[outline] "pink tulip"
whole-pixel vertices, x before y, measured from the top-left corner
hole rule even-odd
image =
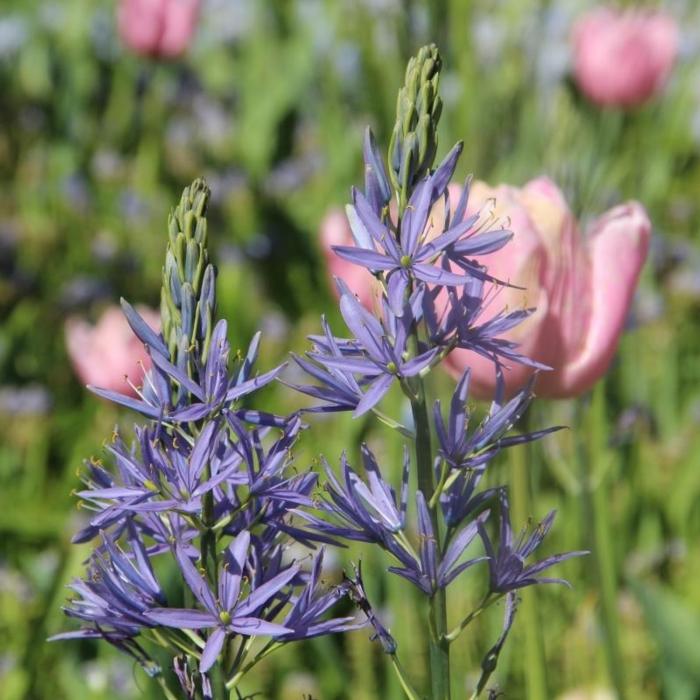
[[[150,360],[141,341],[133,334],[120,308],[113,306],[105,310],[95,326],[79,319],[73,318],[66,320],[65,333],[67,350],[75,371],[78,376],[84,383],[125,394],[136,395],[131,385],[138,386],[142,384],[144,373],[150,366]],[[138,311],[144,319],[155,331],[160,328],[160,317],[157,312],[145,307],[137,307]]]
[[[196,27],[201,0],[121,0],[118,9],[118,29],[122,40],[132,51],[145,56],[163,58],[171,58],[182,54],[188,46]]]
[[[505,185],[494,188],[476,181],[471,190],[469,213],[477,211],[490,197],[496,200],[496,215],[510,219],[509,227],[514,233],[513,240],[498,252],[484,257],[481,261],[492,276],[524,289],[491,285],[489,291],[490,301],[479,322],[485,321],[504,308],[536,308],[535,314],[504,336],[519,343],[522,354],[552,367],[552,371],[540,373],[536,387],[538,395],[554,398],[575,396],[589,389],[607,370],[615,352],[648,249],[651,225],[643,207],[635,201],[616,207],[594,222],[588,235],[584,238],[560,190],[548,178],[538,178],[521,189]],[[493,363],[469,351],[456,349],[447,359],[448,369],[459,377],[467,366],[472,368],[472,390],[476,396],[493,397],[495,376]],[[521,388],[532,372],[531,368],[513,363],[506,371],[506,390],[511,394]]]
[[[574,70],[575,80],[584,94],[595,103],[605,106],[631,107],[643,103],[663,87],[672,69],[678,49],[678,28],[673,18],[661,12],[636,10],[620,11],[607,8],[598,8],[583,16],[576,24],[573,32]]]
[[[332,209],[326,215],[320,224],[320,241],[334,293],[338,294],[333,278],[340,277],[358,297],[361,303],[368,308],[372,306],[376,281],[368,270],[343,259],[332,250],[332,246],[354,246],[354,241],[348,220],[344,212],[339,209]]]

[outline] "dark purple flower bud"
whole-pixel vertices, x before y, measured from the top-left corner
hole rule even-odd
[[[361,564],[356,567],[353,563],[354,576],[349,577],[344,573],[344,579],[348,588],[348,592],[350,597],[365,615],[370,626],[374,629],[374,633],[370,639],[379,641],[385,653],[389,654],[393,654],[397,651],[397,646],[396,642],[390,633],[377,617],[370,603],[364,588],[361,572]]]
[[[173,669],[187,700],[199,700],[200,697],[206,700],[212,700],[212,689],[210,679],[205,675],[201,674],[198,670],[191,668],[185,655],[177,656],[173,659]]]
[[[490,677],[495,670],[501,650],[507,638],[515,618],[517,607],[517,601],[515,592],[509,592],[505,598],[505,605],[503,626],[502,631],[497,641],[491,648],[484,657],[481,664],[482,672],[477,685],[476,695],[480,694],[484,689]]]
[[[363,151],[365,168],[365,194],[375,212],[379,215],[389,202],[391,198],[391,190],[382,158],[370,128],[368,127],[365,132],[364,145]]]

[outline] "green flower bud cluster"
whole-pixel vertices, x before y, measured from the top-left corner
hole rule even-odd
[[[398,193],[400,210],[403,211],[415,184],[425,176],[432,166],[437,148],[437,128],[442,108],[442,102],[438,94],[439,73],[441,68],[441,59],[437,48],[433,43],[421,48],[416,56],[411,58],[406,69],[405,82],[398,95],[396,113],[396,121],[392,134],[389,148],[390,176],[393,186]]]
[[[190,376],[195,377],[197,369],[191,365],[190,357],[194,348],[198,346],[202,361],[206,360],[215,318],[216,297],[215,292],[216,273],[213,265],[208,262],[206,207],[211,193],[204,179],[197,179],[185,189],[178,205],[170,214],[168,224],[168,243],[162,281],[161,300],[162,333],[169,350],[172,362],[182,369],[186,368]]]

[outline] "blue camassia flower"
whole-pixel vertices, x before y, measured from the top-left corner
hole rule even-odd
[[[419,491],[415,494],[418,513],[419,556],[405,554],[401,557],[404,567],[389,567],[390,571],[407,579],[423,591],[426,595],[431,596],[440,588],[446,588],[460,573],[477,563],[484,561],[487,557],[479,557],[458,563],[462,556],[477,534],[478,524],[488,516],[488,511],[475,520],[467,524],[452,536],[444,552],[440,554],[437,548],[437,540],[423,492]]]
[[[105,531],[101,533],[102,544],[91,556],[86,577],[72,582],[69,586],[77,595],[64,610],[68,615],[89,623],[87,628],[58,635],[51,639],[77,638],[109,635],[127,637],[136,636],[142,628],[156,626],[145,614],[156,605],[165,605],[165,597],[154,574],[148,554],[134,527],[130,526],[128,530],[129,550],[123,551]]]
[[[287,419],[270,413],[234,408],[233,404],[258,389],[273,381],[284,368],[284,364],[253,378],[251,372],[258,354],[260,334],[254,336],[238,372],[230,376],[228,366],[230,348],[227,339],[227,322],[221,319],[215,326],[212,334],[208,356],[199,373],[200,378],[198,382],[189,377],[182,368],[176,367],[170,360],[164,343],[127,302],[123,301],[122,305],[132,330],[145,343],[154,367],[145,375],[144,385],[139,391],[139,399],[95,387],[88,387],[97,395],[138,412],[148,418],[175,424],[200,420],[222,411],[232,411],[242,419],[255,424],[282,426]],[[181,388],[176,399],[173,395],[173,383]]]
[[[536,440],[562,428],[557,426],[542,430],[513,436],[505,436],[523,415],[533,396],[534,377],[530,380],[526,386],[504,405],[502,401],[503,378],[501,372],[498,373],[498,383],[500,387],[487,415],[472,433],[468,433],[470,414],[468,403],[470,371],[468,368],[456,386],[451,399],[447,424],[443,419],[440,401],[435,401],[433,414],[436,432],[440,448],[439,454],[449,465],[451,469],[482,469],[503,448]]]
[[[403,216],[398,234],[377,197],[377,178],[370,179],[366,196],[354,189],[352,193],[353,204],[346,208],[356,246],[333,246],[334,250],[339,256],[376,274],[382,273],[386,282],[387,298],[392,311],[399,317],[403,314],[406,291],[417,283],[451,287],[464,285],[474,277],[495,281],[484,269],[469,258],[498,251],[512,238],[513,233],[503,228],[485,232],[474,231],[478,215],[465,218],[468,190],[466,186],[452,218],[449,213],[449,197],[447,188],[462,150],[462,144],[458,143],[433,173],[427,176],[415,187]],[[443,232],[433,230],[432,208],[439,199],[444,199],[446,213]],[[366,173],[376,173],[375,157],[367,158],[369,150],[365,147]],[[456,273],[446,264],[440,264],[442,259],[451,261],[468,274]]]
[[[291,628],[269,621],[262,616],[264,607],[298,574],[298,565],[291,566],[242,597],[242,583],[250,542],[250,535],[246,530],[239,534],[226,551],[218,577],[218,589],[216,597],[210,589],[208,581],[202,576],[186,553],[176,545],[175,552],[179,567],[188,586],[203,609],[167,608],[153,608],[147,612],[147,618],[158,625],[182,629],[214,629],[209,635],[200,660],[200,672],[204,673],[209,670],[219,656],[227,635],[236,634],[247,636],[267,635],[276,636],[292,632]]]
[[[324,459],[324,467],[328,482],[325,486],[330,499],[318,502],[317,507],[325,513],[332,515],[339,522],[335,523],[306,513],[302,516],[313,525],[314,530],[344,539],[377,543],[392,551],[402,547],[392,536],[405,528],[410,462],[408,450],[404,450],[403,472],[400,499],[397,500],[395,490],[383,479],[377,461],[367,445],[363,444],[361,448],[362,459],[367,477],[367,485],[350,466],[344,453],[341,458],[342,482],[337,478],[329,464]]]
[[[566,579],[537,576],[544,570],[567,559],[588,554],[586,551],[575,551],[550,556],[534,564],[526,566],[525,561],[540,545],[551,528],[555,515],[555,510],[551,511],[542,522],[538,524],[528,538],[523,530],[517,541],[514,540],[510,522],[509,506],[506,491],[502,488],[499,493],[500,510],[499,519],[499,544],[497,552],[483,523],[478,523],[479,533],[489,559],[490,591],[496,593],[504,593],[528,586],[541,583],[558,583],[570,586]]]
[[[326,634],[347,631],[363,627],[366,623],[357,621],[354,617],[350,616],[336,618],[324,618],[325,614],[340,600],[348,594],[348,582],[324,590],[321,583],[321,578],[323,567],[324,550],[322,548],[313,561],[312,567],[306,584],[301,592],[290,597],[291,608],[283,620],[284,626],[291,628],[293,631],[279,637],[280,641],[289,641],[310,638]]]
[[[307,355],[322,367],[362,375],[361,384],[367,385],[367,389],[355,406],[354,416],[358,417],[370,410],[382,399],[396,379],[405,379],[415,376],[430,366],[440,352],[440,348],[429,349],[410,359],[406,359],[410,328],[413,316],[409,313],[397,320],[388,305],[384,305],[385,319],[384,324],[364,308],[345,285],[339,280],[339,288],[341,292],[340,309],[346,324],[355,336],[351,341],[341,340],[335,345],[341,350],[337,353],[311,352]],[[415,302],[415,298],[406,305],[408,311]]]
[[[351,468],[344,454],[341,460],[343,483],[339,481],[326,462],[325,467],[329,482],[327,486],[329,500],[319,503],[320,509],[335,517],[337,524],[308,514],[304,516],[320,532],[340,538],[379,544],[397,558],[403,566],[388,569],[409,580],[430,596],[438,589],[446,587],[465,569],[484,559],[478,558],[459,564],[462,555],[478,533],[477,519],[454,533],[442,556],[436,550],[436,539],[426,502],[421,492],[417,493],[419,549],[417,554],[403,534],[406,524],[410,462],[408,450],[404,450],[403,472],[400,498],[398,500],[395,491],[383,478],[376,459],[367,446],[362,445],[362,457],[366,475],[366,482]],[[479,517],[485,519],[488,512]]]

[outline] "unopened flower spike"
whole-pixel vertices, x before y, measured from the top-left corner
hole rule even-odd
[[[198,369],[193,366],[190,355],[192,346],[197,345],[201,354],[201,361],[206,362],[215,319],[215,269],[208,259],[206,210],[211,191],[203,179],[198,179],[185,189],[177,207],[171,212],[168,223],[168,244],[163,274],[161,302],[162,333],[173,363],[184,370],[192,377],[196,377]]]
[[[437,149],[437,128],[442,108],[442,102],[438,92],[439,78],[442,62],[438,49],[433,43],[421,48],[416,56],[410,58],[406,71],[404,85],[399,91],[396,110],[396,122],[393,129],[389,147],[389,175],[399,198],[399,215],[403,213],[413,188],[428,172],[433,162]]]

